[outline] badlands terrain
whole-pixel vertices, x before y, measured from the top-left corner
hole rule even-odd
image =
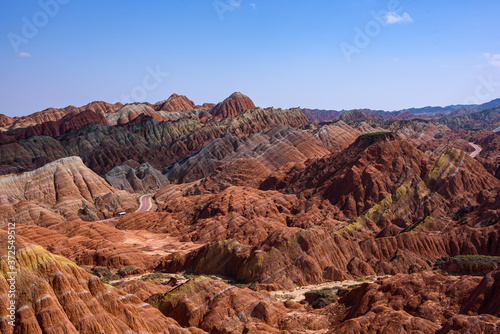
[[[285,109],[256,107],[249,97],[236,92],[222,102],[197,105],[184,96],[174,94],[159,103],[111,104],[97,101],[81,107],[51,108],[23,117],[0,116],[0,333],[455,333],[500,333],[500,133],[500,100],[479,106],[411,109],[401,111]],[[8,263],[9,223],[15,226],[16,299],[15,326],[9,325],[9,267]]]

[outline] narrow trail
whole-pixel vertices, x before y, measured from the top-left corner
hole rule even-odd
[[[365,283],[373,283],[379,279],[388,278],[392,275],[386,275],[384,276],[377,276],[360,280],[349,280],[329,282],[319,284],[297,287],[295,289],[291,290],[271,291],[272,294],[276,299],[284,301],[287,300],[292,300],[298,302],[305,298],[305,293],[313,290],[317,290],[329,288],[338,288],[351,286],[359,286]]]
[[[152,196],[154,196],[154,194],[144,194],[146,195],[142,195],[139,199],[139,206],[136,210],[136,212],[140,212],[149,211],[152,207]],[[112,221],[118,219],[118,217],[114,217],[110,218],[107,218],[109,219],[94,221],[99,223]]]
[[[152,201],[151,199],[154,194],[147,194],[140,197],[140,205],[136,212],[143,211],[148,211],[151,209],[152,205]]]
[[[112,284],[121,283],[127,282],[135,280],[140,280],[144,277],[148,276],[152,274],[159,274],[156,272],[146,272],[146,273],[135,275],[128,276],[118,279],[110,281],[109,282],[108,284]],[[170,277],[166,276],[169,274],[165,274],[165,278],[164,281],[167,281],[171,278],[176,278],[177,280],[177,286],[181,285],[190,280],[186,278],[182,275],[178,274],[170,274],[169,273]]]
[[[474,142],[468,142],[469,144],[470,145],[476,150],[469,155],[473,158],[474,158],[482,151],[482,147],[478,145],[473,143]]]

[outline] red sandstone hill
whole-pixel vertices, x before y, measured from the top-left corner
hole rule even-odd
[[[495,176],[500,179],[500,133],[495,133],[484,131],[477,131],[471,139],[475,144],[479,145],[483,149],[480,153],[477,158],[485,167],[489,172]]]
[[[90,124],[98,124],[96,123],[108,124],[105,117],[100,113],[89,110],[86,110],[79,113],[71,113],[56,121],[51,121],[28,127],[21,132],[16,134],[15,137],[18,140],[24,140],[30,137],[37,136],[43,136],[56,137],[73,130],[78,130],[83,127]]]
[[[83,111],[91,111],[96,113],[105,114],[116,111],[123,106],[121,103],[112,104],[100,101],[95,101],[81,107],[70,106],[63,108],[49,108],[39,112],[37,112],[27,116],[17,117],[7,119],[3,118],[2,128],[9,129],[27,128],[27,127],[52,121],[57,121],[69,114],[79,113]]]
[[[350,333],[368,333],[375,329],[384,332],[410,332],[414,331],[429,333],[495,333],[499,329],[500,321],[497,313],[489,311],[484,312],[471,312],[463,316],[463,305],[467,305],[470,299],[478,295],[478,291],[484,283],[477,284],[481,278],[464,276],[457,278],[426,272],[409,275],[397,275],[391,278],[378,281],[374,284],[364,284],[360,287],[349,292],[339,299],[339,305],[329,305],[330,312],[334,314],[332,324],[331,333],[341,332]]]
[[[290,287],[297,284],[317,283],[327,278],[330,266],[344,277],[395,273],[426,269],[441,256],[463,254],[496,254],[500,251],[494,228],[472,228],[459,230],[457,216],[465,206],[475,203],[485,203],[486,198],[477,192],[481,189],[492,192],[500,183],[478,163],[458,150],[451,150],[435,161],[392,133],[383,133],[361,137],[341,154],[324,158],[312,163],[302,172],[298,169],[298,180],[286,186],[286,201],[278,201],[278,194],[234,187],[214,190],[219,196],[210,195],[210,188],[201,188],[198,184],[169,186],[160,191],[157,196],[160,209],[179,222],[184,221],[190,228],[187,236],[191,240],[214,239],[218,242],[199,249],[188,256],[167,256],[158,268],[164,270],[192,270],[198,273],[215,273],[227,275],[244,281],[265,283],[266,288]],[[491,216],[476,217],[471,226],[488,222]],[[195,215],[186,216],[181,212],[187,205]],[[480,242],[473,247],[469,239],[481,238]],[[348,183],[357,176],[362,177],[363,182]],[[366,206],[354,206],[348,211],[351,202]],[[268,194],[277,199],[264,201]],[[190,187],[197,187],[196,191],[186,190]],[[346,215],[356,218],[349,221]]]
[[[223,101],[217,104],[210,112],[214,117],[216,119],[220,119],[228,117],[233,117],[238,115],[246,110],[250,110],[255,108],[254,104],[250,98],[238,92],[235,92],[230,96]]]
[[[0,114],[0,131],[6,131],[10,125],[11,123],[12,125],[13,120],[12,118],[3,114]]]
[[[120,102],[113,104],[101,101],[95,101],[81,107],[70,106],[63,108],[48,108],[42,111],[31,114],[27,116],[17,117],[12,118],[5,115],[0,114],[0,131],[14,130],[20,128],[27,128],[33,126],[41,125],[48,122],[50,123],[43,126],[44,129],[54,127],[54,123],[49,122],[57,122],[69,114],[78,114],[82,112],[92,112],[103,115],[107,118],[112,114],[124,106]],[[176,94],[172,94],[168,100],[162,101],[154,105],[144,103],[145,106],[151,107],[158,111],[165,111],[169,112],[180,111],[190,111],[195,109],[195,104],[185,96],[180,96]],[[43,131],[39,127],[24,135],[23,138],[29,135],[43,135]],[[212,108],[212,105],[203,105],[202,109]],[[49,131],[49,135],[55,131],[45,130]],[[110,123],[117,124],[114,121]],[[128,119],[132,120],[133,118]]]
[[[155,104],[155,110],[160,111],[174,112],[175,111],[189,111],[195,109],[195,104],[185,96],[183,95],[172,94],[167,100],[159,102]]]
[[[135,201],[133,196],[126,192],[114,189],[101,178],[85,166],[79,157],[68,157],[45,165],[39,169],[21,174],[7,175],[0,176],[0,199],[5,206],[0,214],[4,221],[15,221],[28,224],[34,223],[39,217],[40,213],[28,212],[24,211],[27,205],[31,205],[34,211],[42,212],[51,211],[67,219],[97,220],[104,217],[108,218],[118,210],[135,209]]]
[[[279,265],[289,266],[290,270],[274,276],[273,281],[277,287],[309,282],[320,282],[330,274],[324,269],[336,263],[343,276],[407,271],[414,265],[420,268],[429,268],[432,261],[442,256],[456,255],[468,247],[466,239],[459,241],[464,245],[452,251],[447,244],[453,241],[448,233],[456,226],[447,219],[454,220],[463,205],[480,205],[477,210],[492,210],[482,206],[489,197],[476,192],[480,189],[492,191],[498,182],[476,162],[458,151],[451,151],[435,161],[393,134],[383,133],[361,137],[340,155],[332,155],[309,163],[308,167],[301,161],[283,166],[275,173],[290,171],[291,179],[282,179],[284,192],[258,190],[247,186],[257,187],[271,171],[258,161],[247,161],[260,173],[252,174],[244,160],[237,164],[222,165],[217,174],[189,184],[170,185],[162,189],[155,198],[162,213],[148,215],[140,213],[122,217],[117,227],[124,230],[145,229],[153,233],[167,233],[178,242],[196,242],[200,244],[193,254],[175,252],[171,253],[174,258],[166,258],[158,268],[165,270],[181,270],[190,268],[198,272],[222,273],[245,280],[262,282]],[[355,251],[359,240],[370,240],[374,237],[381,238],[372,247],[384,249],[386,257],[374,256],[371,249],[361,258],[348,252],[346,257],[337,257],[341,249]],[[346,179],[347,172],[357,169],[360,175],[366,175],[366,183],[378,185],[362,193],[362,184],[354,184],[352,188],[329,190],[334,184]],[[311,249],[312,255],[307,261],[295,263],[294,259],[304,248],[304,243],[331,245],[325,253],[320,249]],[[346,233],[353,229],[354,239],[350,241],[328,240],[327,234],[345,228]],[[432,253],[425,247],[416,247],[397,253],[400,243],[406,241],[432,245]],[[338,208],[352,199],[366,203],[366,209],[360,208],[349,212]],[[495,243],[486,251],[482,242],[474,249],[475,253],[496,253]],[[468,217],[473,217],[470,227],[487,219],[473,210]],[[45,219],[53,219],[48,209],[34,211]],[[471,230],[461,233],[465,236],[479,236],[483,232]],[[215,258],[219,251],[228,261],[219,264]],[[24,206],[14,207],[14,215],[21,215]],[[455,199],[449,195],[455,191],[465,195]],[[343,220],[346,214],[351,214],[355,221]],[[407,232],[420,230],[424,233],[413,236]],[[442,235],[428,237],[428,233],[440,233],[444,231]],[[280,252],[271,252],[271,248],[280,246]],[[239,132],[247,128],[236,123]],[[238,242],[241,247],[236,247],[229,239]],[[224,168],[230,168],[232,173],[224,172]],[[483,241],[493,240],[492,234]],[[315,225],[321,228],[307,231]],[[311,266],[308,271],[303,271],[304,266]],[[307,240],[296,243],[296,238]],[[336,191],[340,197],[331,197]],[[390,244],[384,238],[393,238]],[[213,246],[212,241],[223,242]],[[391,261],[393,256],[400,260]]]
[[[352,121],[358,119],[367,119],[371,118],[369,115],[364,112],[360,110],[350,110],[340,115],[340,120],[345,121]]]
[[[430,171],[429,158],[410,144],[391,133],[375,133],[361,136],[340,155],[332,155],[310,166],[300,177],[299,183],[307,182],[306,188],[317,188],[317,192],[321,193],[323,198],[327,199],[336,206],[348,217],[356,217],[366,210],[394,192],[398,188],[404,184],[414,182],[421,179],[424,175]]]
[[[304,112],[308,119],[314,122],[331,122],[338,119],[339,118],[341,114],[339,111],[333,110],[308,109],[307,109],[303,109]]]
[[[304,114],[298,109],[285,110],[268,108],[248,110],[235,117],[218,121],[201,122],[199,118],[191,117],[188,113],[173,113],[159,112],[166,114],[181,114],[187,117],[167,121],[157,120],[137,112],[136,108],[144,108],[152,113],[157,112],[145,105],[127,105],[115,113],[107,114],[108,121],[119,122],[133,118],[133,120],[121,126],[111,126],[100,123],[88,125],[86,129],[71,131],[55,139],[44,136],[35,136],[22,141],[13,141],[0,145],[0,174],[21,172],[39,167],[48,162],[73,154],[81,156],[85,164],[97,173],[101,175],[118,166],[122,166],[127,162],[134,161],[134,167],[146,162],[162,173],[166,173],[177,163],[200,151],[211,142],[229,133],[243,141],[245,136],[270,129],[281,124],[293,128],[304,129],[308,122]],[[300,140],[294,140],[294,145],[300,145]]]
[[[140,103],[134,103],[132,104],[128,104],[119,109],[113,113],[107,114],[106,117],[107,120],[110,125],[120,125],[125,124],[135,119],[141,115],[145,115],[160,121],[164,120],[152,107],[146,104]]]
[[[269,170],[273,171],[291,162],[303,162],[309,159],[321,157],[328,153],[320,141],[306,131],[292,128],[283,125],[279,125],[267,130],[244,137],[236,135],[228,134],[211,142],[202,150],[179,165],[172,168],[169,172],[169,177],[184,182],[190,182],[210,175],[221,165],[243,158],[255,158]]]
[[[398,208],[403,216],[411,212],[413,219],[417,216],[427,217],[430,211],[437,210],[432,214],[451,215],[471,199],[475,199],[480,190],[492,190],[500,183],[475,160],[458,150],[450,150],[436,160],[423,153],[397,135],[390,133],[376,133],[361,136],[348,148],[338,155],[332,154],[313,163],[295,176],[296,181],[280,181],[279,187],[283,188],[290,187],[312,201],[328,200],[340,210],[339,219],[342,215],[352,218],[357,217],[378,203],[387,215],[389,209],[388,202],[397,200],[399,192],[407,194],[395,207],[404,205],[405,209]],[[269,179],[263,183],[264,188],[273,186],[277,180]],[[383,220],[376,219],[380,222],[392,219],[386,216]],[[396,220],[403,217],[391,217]],[[457,197],[452,194],[462,194]]]
[[[339,153],[350,145],[362,134],[359,130],[352,127],[348,125],[343,121],[339,121],[325,126],[318,127],[314,132],[314,136],[319,139],[328,150],[332,153]]]
[[[207,113],[211,106],[187,111],[157,111],[155,105],[144,103],[127,105],[118,110],[88,111],[66,115],[69,121],[57,129],[58,120],[27,129],[25,138],[0,144],[0,169],[12,174],[0,177],[0,221],[17,221],[16,234],[24,246],[20,246],[22,286],[21,332],[46,332],[65,327],[67,332],[101,330],[105,332],[178,332],[190,325],[211,333],[348,332],[498,332],[498,269],[482,277],[470,277],[465,274],[491,270],[500,262],[499,214],[500,182],[489,171],[496,171],[497,138],[486,132],[453,131],[446,126],[424,121],[357,119],[322,125],[309,122],[301,109],[247,108],[229,98],[220,119]],[[88,270],[114,273],[189,276],[212,274],[222,277],[198,277],[181,284],[157,285],[132,276],[112,290],[76,266],[88,266]],[[296,292],[299,286],[330,284],[348,279],[364,280],[381,274],[394,276],[352,288],[346,281],[340,290],[322,291],[315,287],[302,305],[283,295]],[[152,212],[133,212],[137,204],[135,196],[115,188],[143,192],[155,191]],[[92,124],[73,120],[93,113],[108,120]],[[170,108],[192,107],[184,97],[172,96]],[[473,150],[468,141],[479,144],[484,149],[475,159],[466,154]],[[111,217],[123,209],[129,213],[107,222],[83,221]],[[0,306],[8,300],[0,277]],[[89,314],[76,296],[86,295],[83,304],[92,306]],[[91,107],[101,110],[106,107],[96,103]],[[16,172],[42,167],[21,175]],[[447,276],[443,269],[462,277]],[[112,185],[83,165],[82,161]],[[82,156],[54,161],[75,154]],[[164,314],[149,306],[150,301]],[[65,277],[71,288],[61,278]]]
[[[148,282],[147,290],[134,288],[132,281],[113,287],[101,283],[99,279],[65,258],[51,253],[18,237],[16,244],[17,252],[17,292],[16,333],[43,333],[49,328],[70,333],[124,333],[129,332],[208,333],[258,333],[339,332],[368,333],[373,330],[395,332],[417,331],[446,333],[456,331],[463,332],[472,328],[474,333],[496,333],[500,322],[496,300],[498,270],[483,278],[466,276],[456,278],[426,271],[408,275],[401,274],[352,288],[336,288],[325,306],[315,310],[307,303],[299,304],[290,297],[250,289],[202,276],[188,281],[174,288],[167,287],[159,288]],[[13,328],[7,324],[7,275],[3,272],[0,276],[0,327],[3,333],[14,333]],[[150,293],[156,293],[157,309],[142,300]],[[0,233],[2,244],[7,242],[7,233]],[[7,266],[4,254],[1,267]],[[139,284],[145,288],[146,282]]]
[[[3,269],[0,278],[0,328],[2,333],[44,333],[48,331],[64,333],[128,333],[132,332],[153,333],[180,333],[180,326],[174,319],[165,317],[157,310],[134,295],[123,292],[110,286],[106,286],[97,278],[61,256],[55,256],[39,246],[31,245],[19,236],[16,245],[16,300],[16,327],[8,325],[8,292],[9,288],[7,271]],[[7,269],[7,251],[2,249],[1,268]],[[181,333],[203,333],[200,329],[193,328],[184,328]],[[1,245],[7,245],[7,233],[0,233]]]

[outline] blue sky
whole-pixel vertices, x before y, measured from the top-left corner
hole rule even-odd
[[[80,106],[95,100],[130,102],[134,100],[154,102],[165,99],[173,93],[186,95],[196,103],[220,101],[235,91],[240,91],[251,97],[258,106],[293,107],[297,106],[322,109],[365,108],[392,110],[413,107],[484,102],[500,97],[500,4],[497,0],[457,1],[401,0],[339,0],[335,1],[307,0],[161,0],[155,1],[103,0],[5,0],[0,3],[0,113],[12,116],[29,114],[49,107]]]

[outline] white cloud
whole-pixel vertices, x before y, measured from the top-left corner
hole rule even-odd
[[[229,0],[228,3],[229,6],[235,8],[239,8],[241,5],[241,0]]]
[[[257,7],[256,3],[250,3],[250,5],[252,8],[253,9],[257,9]]]
[[[18,57],[25,58],[31,57],[33,56],[29,53],[25,52],[20,52],[18,55]]]
[[[407,23],[412,23],[413,21],[412,17],[406,12],[403,13],[403,15],[400,15],[395,12],[389,12],[388,14],[384,16],[385,19],[387,24]]]
[[[497,54],[483,53],[483,57],[487,60],[489,64],[496,67],[500,67],[500,54]]]

